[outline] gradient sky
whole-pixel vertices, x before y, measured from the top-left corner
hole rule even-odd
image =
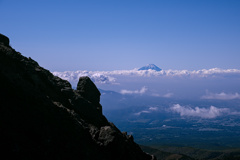
[[[4,34],[10,38],[11,46],[24,55],[32,58],[39,62],[40,65],[52,71],[79,70],[108,70],[131,69],[141,67],[147,64],[152,63],[163,69],[186,69],[190,70],[199,69],[207,69],[216,67],[225,69],[230,68],[240,69],[240,0],[67,0],[0,0],[0,33]]]

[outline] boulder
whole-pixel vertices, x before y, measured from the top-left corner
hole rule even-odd
[[[99,111],[102,112],[102,107],[100,103],[100,97],[101,93],[100,92],[97,88],[95,84],[93,83],[89,77],[85,76],[84,77],[80,77],[79,80],[78,84],[77,85],[77,91],[82,97],[86,99],[93,104],[94,104]]]

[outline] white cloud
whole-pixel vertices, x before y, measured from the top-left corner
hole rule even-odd
[[[157,107],[149,107],[148,109],[144,110],[141,111],[134,114],[135,115],[139,116],[140,115],[143,113],[151,113],[159,110],[158,109]]]
[[[202,99],[212,99],[225,100],[240,99],[240,94],[238,93],[234,93],[236,94],[222,92],[220,93],[213,93],[207,92],[206,95],[202,96]]]
[[[161,97],[163,96],[157,93],[153,93],[152,96],[157,97]]]
[[[93,82],[100,83],[106,83],[104,84],[109,83],[107,84],[114,83],[115,82],[115,78],[108,76],[103,75],[103,74],[96,73],[92,75],[90,75],[90,79],[91,78]]]
[[[138,71],[137,69],[129,70],[120,70],[104,72],[104,74],[115,75],[123,75],[128,76],[132,75],[139,76],[177,76],[190,76],[195,77],[193,76],[203,77],[207,77],[211,76],[216,77],[214,76],[232,75],[236,74],[240,75],[240,70],[236,69],[227,69],[214,68],[210,69],[194,70],[193,71],[185,70],[164,70],[160,71],[150,70],[142,70]]]
[[[233,115],[240,116],[240,112],[234,111],[235,112],[231,112],[230,115]]]
[[[168,93],[162,96],[166,98],[171,98],[173,95],[173,93]]]
[[[172,93],[167,93],[163,95],[157,93],[153,93],[152,96],[156,97],[160,97],[169,98],[173,97],[174,94]]]
[[[151,112],[147,110],[143,110],[143,111],[138,112],[133,115],[135,115],[139,116],[140,115],[143,113],[151,113]]]
[[[86,76],[90,77],[92,81],[96,83],[107,84],[114,84],[115,82],[115,78],[107,75],[108,74],[104,74],[101,72],[84,71],[67,71],[63,72],[53,72],[54,75],[66,80],[67,80],[71,83],[73,84],[77,84],[80,77]]]
[[[135,91],[129,90],[121,90],[120,93],[123,94],[142,94],[146,92],[147,90],[147,88],[145,86],[143,87],[139,90],[133,90]]]
[[[211,108],[201,108],[197,107],[193,108],[185,106],[182,106],[178,104],[176,104],[171,107],[171,110],[178,113],[182,116],[185,116],[196,117],[208,119],[215,118],[222,115],[222,114],[227,113],[230,111],[226,108],[219,108],[212,106],[209,107]]]
[[[110,84],[115,83],[116,77],[117,76],[135,76],[150,77],[154,76],[159,77],[207,77],[236,77],[240,78],[240,70],[236,69],[226,69],[212,68],[213,69],[192,70],[194,71],[184,70],[164,70],[160,71],[150,70],[142,70],[138,71],[138,69],[129,70],[125,70],[105,71],[81,71],[83,70],[75,71],[55,72],[53,72],[54,75],[66,80],[68,80],[70,83],[75,84],[78,82],[79,77],[84,76],[88,76],[93,79],[94,79],[96,83],[108,83]]]
[[[157,111],[159,109],[156,107],[150,107],[149,110],[153,111]]]

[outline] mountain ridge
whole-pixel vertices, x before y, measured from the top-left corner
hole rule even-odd
[[[0,126],[1,156],[6,156],[10,159],[76,159],[90,160],[95,159],[102,159],[107,160],[114,159],[118,160],[123,159],[130,160],[155,160],[155,157],[142,151],[140,147],[134,142],[133,137],[125,132],[121,132],[114,124],[109,122],[102,113],[102,108],[100,102],[100,93],[92,81],[87,77],[80,77],[77,88],[75,91],[69,82],[53,75],[50,71],[43,68],[34,60],[23,56],[9,45],[9,39],[1,33],[0,38],[0,71],[1,91],[0,95],[1,99],[0,116],[1,120]]]

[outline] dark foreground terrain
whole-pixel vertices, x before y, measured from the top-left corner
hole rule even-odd
[[[77,89],[73,90],[70,83],[53,75],[47,70],[39,66],[37,62],[29,58],[22,56],[21,53],[15,51],[9,44],[9,39],[5,36],[0,34],[0,80],[1,84],[0,93],[1,100],[0,101],[0,151],[1,157],[8,157],[5,159],[57,159],[106,160],[124,160],[148,160],[155,159],[155,157],[145,153],[141,149],[134,141],[132,136],[121,132],[102,115],[102,107],[99,103],[100,99],[100,93],[92,81],[87,77],[80,78]]]
[[[199,149],[187,147],[181,147],[161,146],[152,146],[154,147],[141,146],[142,149],[146,152],[153,154],[157,157],[158,160],[240,160],[240,149],[218,150],[219,151],[213,150],[209,150]]]

